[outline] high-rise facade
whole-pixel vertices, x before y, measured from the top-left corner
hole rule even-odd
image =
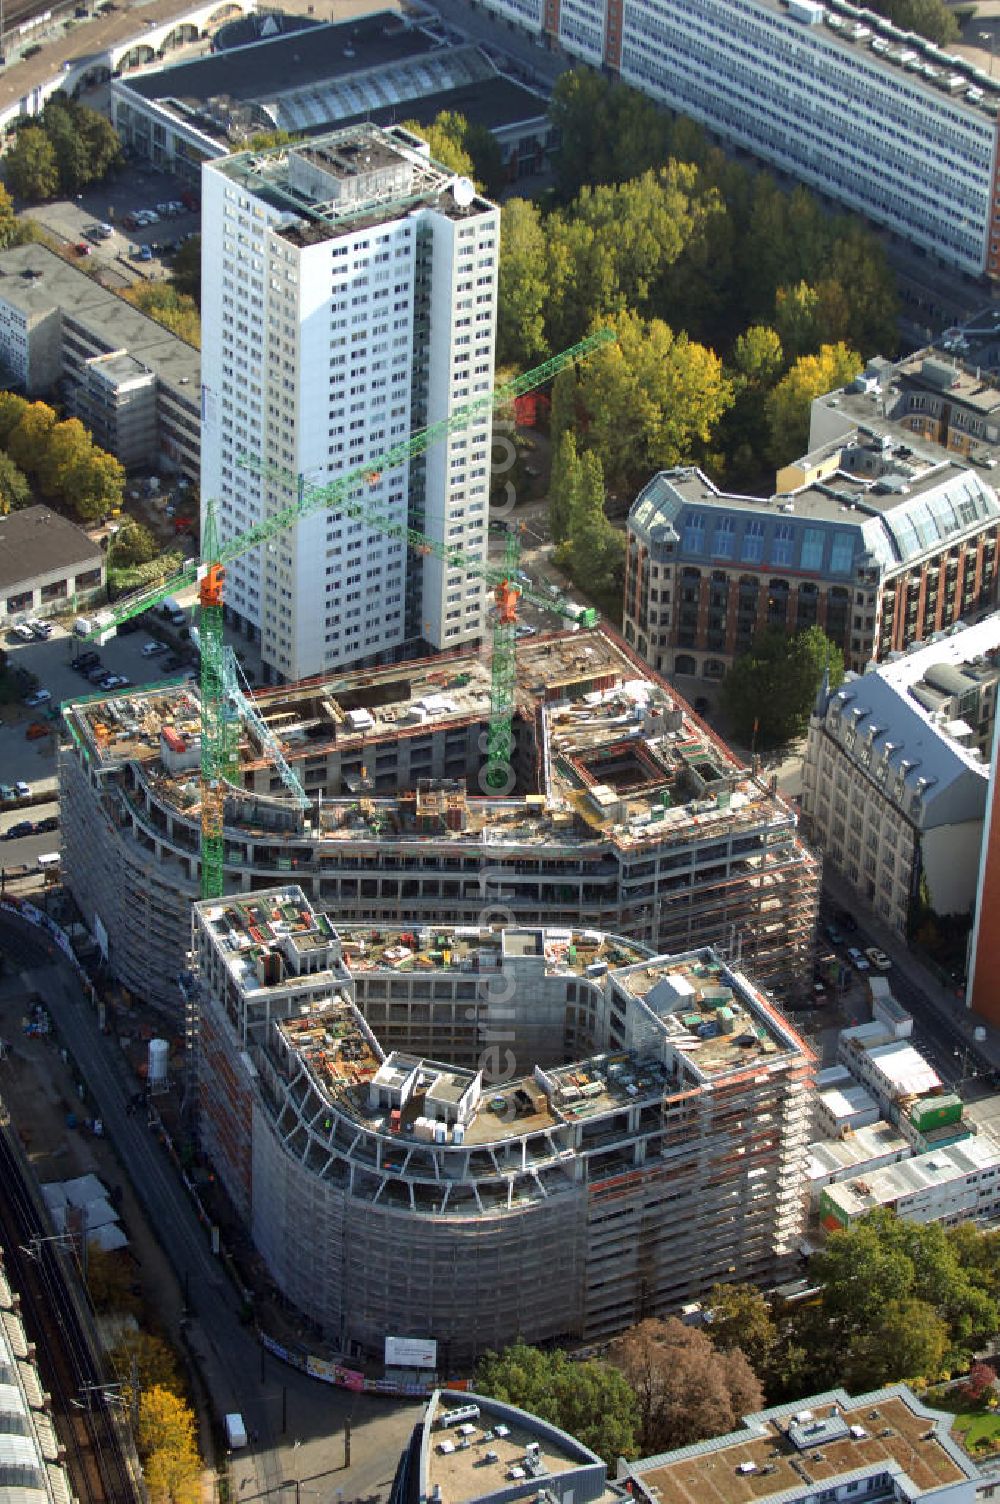
[[[637,0],[483,0],[483,6],[573,59],[600,68],[704,126],[726,144],[743,149],[848,208],[857,211],[945,264],[968,275],[1000,276],[1000,197],[997,193],[997,108],[1000,78],[846,0]]]
[[[367,512],[414,528],[475,558],[486,555],[490,424],[488,413],[451,433],[423,455],[391,469],[379,465],[384,452],[490,390],[493,379],[499,212],[464,181],[431,162],[425,144],[407,131],[360,124],[295,146],[241,154],[205,164],[203,179],[203,507],[214,502],[221,539],[232,538],[296,501],[298,476],[309,486],[325,486],[356,470],[365,476],[351,494]],[[486,598],[483,583],[429,555],[408,551],[405,541],[333,507],[314,511],[228,567],[227,614],[240,629],[260,643],[266,678],[289,681],[343,666],[368,664],[420,648],[453,649],[481,638]]]

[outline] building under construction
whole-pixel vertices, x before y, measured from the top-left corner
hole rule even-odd
[[[796,812],[701,724],[683,701],[606,628],[538,637],[518,643],[513,788],[502,796],[485,787],[483,737],[490,713],[490,664],[475,653],[462,653],[266,690],[257,696],[255,717],[238,722],[238,761],[225,801],[226,891],[245,894],[295,877],[315,907],[342,922],[427,924],[501,922],[591,927],[627,935],[663,952],[711,944],[782,997],[809,986],[820,866],[798,836]],[[200,821],[200,710],[197,686],[185,684],[91,699],[65,707],[60,769],[64,877],[118,980],[152,1002],[176,1008],[190,935],[190,903],[198,896]]]
[[[804,1225],[807,1141],[812,1118],[813,1055],[762,993],[709,949],[658,957],[632,942],[593,930],[491,927],[337,928],[311,908],[300,886],[288,885],[247,897],[199,902],[194,908],[192,950],[199,1007],[198,1064],[202,1143],[280,1290],[344,1353],[380,1356],[386,1334],[437,1339],[442,1368],[456,1370],[515,1339],[591,1341],[702,1296],[717,1280],[773,1280],[795,1249]]]

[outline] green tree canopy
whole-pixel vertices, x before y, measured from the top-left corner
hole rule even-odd
[[[6,154],[5,163],[6,177],[17,196],[33,201],[46,200],[55,196],[59,189],[59,170],[54,147],[45,131],[38,125],[22,126],[17,132],[15,141]]]
[[[884,16],[905,31],[912,31],[941,46],[946,46],[961,39],[958,18],[948,8],[943,0],[865,0],[868,8]]]
[[[711,440],[716,425],[733,400],[733,392],[716,354],[657,320],[646,321],[628,311],[609,321],[617,336],[615,343],[601,347],[580,366],[576,398],[585,418],[585,445],[601,458],[609,488],[625,495],[654,470],[700,459]]]
[[[32,498],[31,488],[27,478],[7,453],[0,452],[0,514],[4,515],[31,504]]]
[[[799,1377],[807,1388],[845,1380],[855,1386],[871,1386],[902,1379],[932,1379],[945,1372],[965,1369],[973,1353],[994,1335],[999,1320],[996,1296],[997,1239],[968,1225],[946,1231],[937,1224],[911,1224],[888,1210],[879,1210],[846,1230],[833,1232],[822,1249],[811,1257],[808,1275],[823,1289],[819,1306],[803,1310],[793,1321],[792,1340],[808,1354]]]
[[[200,347],[201,330],[198,309],[192,297],[179,292],[175,286],[168,282],[138,283],[127,289],[123,296],[138,309],[193,346]]]
[[[38,472],[47,448],[50,436],[57,422],[55,410],[41,401],[27,404],[17,425],[10,433],[7,442],[7,450],[14,462],[29,475]]]
[[[505,183],[500,147],[487,127],[471,123],[459,112],[443,110],[427,125],[410,119],[403,126],[429,143],[431,157],[453,172],[471,179],[488,195],[497,195]]]
[[[486,1353],[476,1369],[475,1390],[525,1409],[566,1430],[613,1465],[619,1456],[631,1459],[639,1455],[636,1443],[636,1395],[619,1368],[598,1361],[572,1362],[562,1350],[543,1351],[519,1341],[500,1353]]]
[[[754,1285],[739,1283],[713,1285],[704,1302],[711,1319],[705,1331],[717,1349],[740,1348],[759,1378],[764,1380],[770,1369],[778,1339],[778,1333],[768,1301]]]
[[[504,310],[504,318],[499,322],[497,340],[497,360],[502,363],[513,361],[527,367],[544,359],[551,353],[546,331],[547,302],[549,293],[547,240],[541,213],[535,203],[515,197],[505,204],[501,218],[501,241],[498,277],[498,303]]]
[[[722,684],[722,701],[735,738],[746,746],[754,744],[760,749],[782,745],[804,732],[825,670],[829,670],[830,687],[836,687],[843,679],[843,655],[817,625],[790,636],[784,628],[770,627],[757,636],[749,651],[736,659]]]
[[[155,558],[161,550],[154,535],[147,527],[132,518],[123,521],[109,549],[108,563],[117,567],[126,567],[137,564],[144,564]]]
[[[49,430],[44,446],[36,456],[35,467],[42,493],[49,499],[54,499],[65,495],[68,478],[75,467],[88,458],[93,447],[90,435],[79,419],[72,418],[55,424]]]
[[[861,371],[863,363],[859,355],[841,342],[834,345],[823,345],[817,354],[800,357],[772,391],[766,403],[769,454],[774,463],[779,465],[800,457],[808,447],[811,405],[815,398],[838,389],[852,380]]]
[[[29,399],[9,391],[0,391],[0,447],[6,448],[12,433],[21,421],[30,404]]]
[[[182,297],[191,299],[199,310],[201,302],[201,235],[194,235],[181,245],[174,258],[170,279],[171,284]]]
[[[667,159],[671,129],[670,119],[639,91],[611,82],[589,69],[582,68],[563,73],[555,84],[548,117],[558,134],[559,146],[553,159],[559,196],[567,201],[575,197],[585,186],[626,180]]]
[[[656,1453],[733,1430],[745,1414],[761,1409],[764,1394],[744,1354],[737,1347],[719,1351],[704,1333],[672,1317],[665,1320],[646,1319],[612,1342],[608,1358],[622,1371],[636,1396],[638,1415],[638,1437],[642,1453]]]

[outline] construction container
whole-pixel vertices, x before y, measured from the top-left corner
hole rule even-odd
[[[732,1009],[728,1006],[722,1006],[718,1011],[717,1018],[722,1034],[732,1034],[735,1030],[735,1017]]]
[[[921,1098],[916,1101],[909,1111],[909,1121],[921,1132],[958,1123],[962,1116],[963,1105],[960,1098],[952,1093],[938,1096]]]

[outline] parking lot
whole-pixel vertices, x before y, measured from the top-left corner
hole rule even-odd
[[[99,688],[69,666],[73,658],[82,652],[95,651],[108,671],[127,677],[132,685],[154,684],[171,675],[184,671],[171,650],[152,657],[143,654],[143,645],[162,638],[157,623],[122,636],[115,637],[103,646],[84,642],[61,625],[56,625],[48,641],[21,642],[9,631],[4,642],[10,668],[24,667],[52,697],[49,703],[33,709],[23,704],[6,707],[0,727],[0,783],[12,784],[20,778],[30,785],[33,795],[56,785],[56,738],[53,734],[29,739],[28,732],[33,723],[51,725],[50,716],[63,700],[101,693]]]
[[[140,277],[157,279],[170,273],[159,248],[175,243],[200,230],[200,212],[187,206],[183,197],[191,188],[181,180],[145,167],[131,166],[73,199],[56,200],[22,211],[52,234],[71,245],[89,245],[89,255],[79,257],[82,263],[99,270],[108,285],[131,283]],[[157,205],[182,204],[182,212],[159,217],[156,222],[132,229],[125,226],[126,216],[145,210],[156,213]],[[104,239],[89,237],[87,231],[104,222],[112,227],[113,234]],[[129,255],[131,247],[150,247],[150,261],[141,262]]]

